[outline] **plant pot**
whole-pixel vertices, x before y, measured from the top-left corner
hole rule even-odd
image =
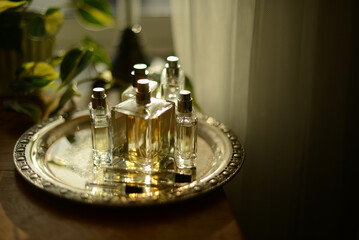
[[[53,36],[35,39],[29,37],[26,33],[23,27],[24,25],[24,18],[20,12],[14,11],[4,12],[0,14],[0,95],[6,95],[11,94],[10,82],[14,76],[15,72],[24,62],[31,61],[44,61],[48,59],[52,56],[53,46],[56,38]]]

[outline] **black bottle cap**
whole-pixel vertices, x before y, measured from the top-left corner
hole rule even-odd
[[[136,102],[139,104],[144,105],[150,103],[150,95],[149,80],[147,79],[141,79],[137,81],[136,98]]]
[[[137,87],[137,81],[140,79],[147,79],[149,73],[147,69],[147,65],[143,63],[140,63],[133,65],[133,71],[131,71],[132,85],[133,87]]]
[[[105,92],[105,89],[101,87],[97,87],[93,89],[93,92],[91,97],[92,101],[92,106],[95,110],[98,107],[102,107],[106,108],[107,107],[107,103],[106,98],[107,96]]]
[[[178,57],[174,56],[168,56],[167,59],[168,68],[170,68],[175,69],[179,67],[178,63],[179,59]]]
[[[191,92],[187,90],[181,90],[179,93],[178,103],[177,108],[178,112],[187,113],[192,112],[192,103]]]

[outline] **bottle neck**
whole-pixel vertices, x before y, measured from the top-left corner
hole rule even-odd
[[[180,72],[180,68],[172,68],[168,67],[167,69],[166,67],[166,74],[168,81],[167,79],[167,83],[172,84],[177,84]]]
[[[146,93],[141,93],[137,92],[136,95],[136,103],[140,105],[146,105],[150,103],[151,101],[151,97],[150,92]]]

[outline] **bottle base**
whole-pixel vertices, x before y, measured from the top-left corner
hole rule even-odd
[[[188,159],[180,158],[182,157],[177,155],[175,159],[176,159],[175,164],[176,162],[176,168],[179,169],[189,169],[196,168],[194,162],[196,161],[195,157],[194,159]]]
[[[110,152],[106,152],[98,151],[94,150],[93,153],[93,160],[94,166],[110,166],[112,163],[112,154]]]

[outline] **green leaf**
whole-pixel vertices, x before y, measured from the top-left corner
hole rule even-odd
[[[60,66],[60,77],[62,81],[60,88],[71,82],[73,78],[74,78],[90,64],[92,56],[92,52],[86,49],[82,50],[77,48],[73,49],[66,53]]]
[[[58,31],[62,25],[63,21],[63,15],[61,11],[57,8],[49,8],[46,12],[44,17],[44,21],[45,31],[47,35],[55,35]]]
[[[187,90],[191,91],[192,98],[193,100],[193,104],[196,109],[200,112],[202,112],[202,109],[201,108],[196,101],[194,95],[194,89],[192,84],[191,81],[188,76],[185,76],[185,89],[189,89]]]
[[[16,112],[24,114],[28,116],[32,119],[34,123],[38,123],[41,122],[42,118],[42,112],[41,107],[31,102],[26,101],[14,100],[10,100],[8,101],[4,101],[3,103],[4,107],[10,110],[16,111]]]
[[[39,38],[51,35],[55,35],[58,31],[62,25],[63,21],[63,15],[61,11],[57,8],[49,8],[44,15],[40,14],[33,14],[33,15],[28,22],[26,26],[28,34],[33,37],[37,37]]]
[[[58,74],[50,64],[43,62],[27,62],[22,65],[15,73],[15,79],[13,79],[11,83],[11,87],[14,91],[26,93],[29,93],[39,89],[49,84],[58,78]]]
[[[89,36],[85,36],[82,40],[82,46],[87,49],[93,52],[93,59],[95,63],[103,63],[109,68],[111,68],[111,61],[109,56],[101,46],[97,43],[92,40]]]
[[[17,2],[4,0],[0,0],[0,13],[1,13],[7,10],[8,9],[18,7],[26,3],[26,1],[19,1]]]
[[[58,74],[53,67],[49,64],[45,62],[27,62],[22,65],[16,75],[22,78],[27,77],[37,77],[52,80],[56,79],[58,76]]]
[[[43,16],[39,14],[34,14],[29,21],[26,26],[27,28],[27,32],[30,36],[37,37],[43,37],[46,35],[45,26],[45,20]]]
[[[57,107],[50,115],[52,116],[58,113],[65,105],[73,96],[80,96],[80,92],[79,94],[76,84],[73,84],[69,86],[68,87],[61,97],[59,103]]]
[[[59,11],[61,10],[59,8],[51,7],[53,8],[48,8],[45,13],[45,16],[48,16],[58,12]]]
[[[112,14],[110,10],[110,8],[107,2],[102,0],[82,0],[79,5],[77,11],[77,16],[81,21],[90,26],[93,27],[97,28],[106,27],[112,26],[114,22]]]
[[[53,66],[57,66],[60,65],[63,59],[63,56],[54,56],[56,57],[52,57],[50,60],[50,63],[49,64]]]

